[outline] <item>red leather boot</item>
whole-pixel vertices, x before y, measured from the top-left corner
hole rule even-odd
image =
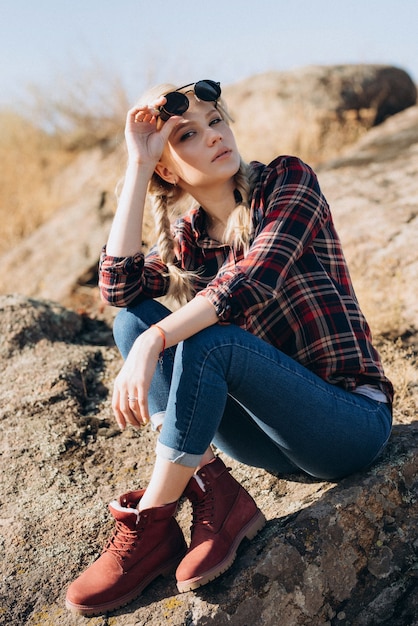
[[[198,588],[219,576],[231,566],[235,558],[238,547],[244,538],[252,539],[265,525],[265,517],[256,505],[253,499],[231,475],[220,458],[215,458],[196,473],[190,480],[184,493],[192,503],[193,511],[193,524],[191,530],[191,545],[176,571],[178,591],[183,592]]]
[[[165,506],[139,511],[135,508],[145,492],[143,490],[130,492],[121,496],[118,501],[110,502],[109,509],[116,522],[116,527],[101,556],[69,586],[66,598],[66,607],[75,613],[87,616],[101,614],[121,607],[138,597],[145,588],[158,576],[168,574],[174,570],[185,553],[187,548],[182,532],[173,516],[177,506],[177,502]]]

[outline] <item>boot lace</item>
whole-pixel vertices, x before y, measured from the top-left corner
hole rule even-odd
[[[205,497],[200,500],[196,500],[192,502],[192,523],[191,530],[193,531],[197,525],[208,525],[214,522],[213,518],[214,510],[214,499],[211,489]]]
[[[117,521],[112,537],[108,541],[104,549],[104,552],[109,552],[123,560],[131,553],[136,546],[139,539],[140,539],[139,534],[142,529],[140,528],[132,530],[121,522]]]

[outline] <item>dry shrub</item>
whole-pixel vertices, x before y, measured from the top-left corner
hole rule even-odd
[[[55,139],[38,128],[27,119],[11,111],[2,111],[0,115],[0,158],[2,165],[0,172],[0,218],[2,226],[0,233],[0,254],[28,235],[51,215],[60,200],[52,190],[52,182],[58,171],[68,163],[69,155],[57,146]]]
[[[375,343],[380,353],[385,368],[385,372],[395,387],[394,420],[399,423],[408,423],[416,414],[418,406],[418,358],[416,336],[404,316],[403,292],[404,284],[398,275],[388,275],[387,266],[376,267],[360,274],[354,262],[353,280],[362,309],[371,326]],[[412,342],[408,345],[408,340]]]
[[[380,353],[386,374],[395,387],[394,420],[398,423],[408,423],[415,417],[418,406],[418,356],[416,340],[416,335],[404,315],[404,307],[403,296],[405,285],[399,273],[389,271],[387,262],[371,265],[366,263],[361,254],[356,257],[352,255],[349,265],[357,296],[363,311],[371,327],[375,344]]]
[[[400,338],[395,341],[379,339],[378,340],[378,348],[385,366],[385,370],[387,375],[393,383],[395,390],[394,415],[394,421],[398,423],[410,423],[416,415],[418,407],[418,360],[416,351],[411,347],[405,347]]]
[[[111,75],[108,69],[93,60],[87,68],[81,69],[74,68],[70,77],[58,76],[54,82],[54,89],[46,91],[38,87],[31,87],[31,108],[37,120],[37,125],[46,129],[55,137],[66,150],[79,152],[99,145],[105,148],[114,148],[114,140],[123,130],[126,112],[130,106],[126,91],[119,77]]]
[[[91,64],[88,70],[73,70],[73,80],[68,76],[55,78],[53,89],[32,88],[23,104],[16,103],[14,110],[0,110],[0,157],[2,165],[0,172],[0,217],[2,225],[0,233],[0,255],[30,234],[50,217],[63,202],[58,185],[54,184],[58,174],[83,151],[99,146],[104,150],[112,150],[123,132],[124,118],[128,107],[126,94],[118,79],[114,79],[96,64]]]

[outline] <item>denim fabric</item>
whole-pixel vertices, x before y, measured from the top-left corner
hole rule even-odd
[[[301,470],[320,479],[334,480],[369,466],[386,445],[391,429],[391,413],[389,405],[329,384],[271,345],[235,325],[217,324],[198,333],[164,354],[163,369],[157,368],[150,390],[149,401],[151,414],[165,412],[165,418],[157,446],[157,454],[178,463],[194,467],[211,443],[238,461],[281,474]],[[115,320],[114,335],[122,356],[126,357],[132,344],[141,332],[167,315],[169,311],[156,301],[147,301],[137,306],[121,311]]]
[[[137,307],[130,309],[121,309],[114,321],[113,332],[116,344],[123,358],[126,359],[135,340],[154,323],[156,323],[168,315],[170,311],[160,303],[154,300],[146,300]],[[155,415],[165,411],[167,403],[170,386],[175,352],[175,348],[170,348],[165,351],[162,363],[162,367],[157,367],[150,387],[149,398],[149,410],[151,415]]]

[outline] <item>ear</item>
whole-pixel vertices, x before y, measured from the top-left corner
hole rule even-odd
[[[166,166],[165,166],[160,162],[158,162],[155,168],[155,172],[165,181],[171,184],[176,185],[178,180],[175,174]]]

